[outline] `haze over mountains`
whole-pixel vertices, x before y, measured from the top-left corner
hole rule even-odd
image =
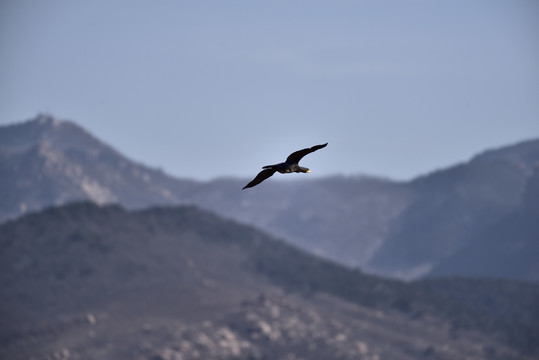
[[[532,140],[479,154],[468,162],[434,172],[408,182],[399,182],[366,176],[348,177],[331,177],[318,180],[303,178],[299,181],[268,181],[254,191],[239,191],[248,179],[218,179],[207,183],[190,180],[190,174],[183,174],[184,178],[173,178],[160,171],[132,162],[73,123],[59,120],[47,115],[41,115],[30,121],[0,128],[0,196],[4,199],[0,205],[0,219],[14,218],[28,212],[77,200],[89,200],[99,204],[118,203],[131,209],[160,204],[194,204],[231,219],[254,225],[299,247],[349,266],[359,267],[370,272],[409,279],[436,274],[478,275],[539,281],[537,220],[538,184],[539,140]]]

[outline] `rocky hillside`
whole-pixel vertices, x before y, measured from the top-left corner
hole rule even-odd
[[[0,205],[0,219],[12,218],[21,214],[53,205],[58,205],[77,200],[89,200],[98,204],[113,203],[121,203],[129,207],[142,207],[157,203],[168,204],[176,203],[181,200],[178,189],[189,192],[194,183],[187,180],[173,179],[160,171],[148,168],[127,159],[110,147],[104,144],[80,127],[69,121],[62,121],[47,115],[40,115],[30,121],[0,128],[0,195],[3,200]]]
[[[0,357],[12,359],[40,358],[45,359],[263,359],[267,358],[352,359],[415,359],[426,356],[442,359],[530,359],[538,354],[539,317],[535,306],[539,298],[539,286],[514,282],[455,279],[437,280],[408,284],[364,274],[303,252],[256,230],[191,207],[159,208],[130,212],[116,206],[100,207],[90,203],[79,203],[50,209],[0,225]]]

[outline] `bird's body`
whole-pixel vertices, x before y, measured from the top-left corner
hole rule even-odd
[[[264,166],[262,171],[248,184],[242,189],[250,188],[260,183],[270,177],[276,172],[282,173],[283,174],[296,172],[297,173],[309,173],[310,171],[308,168],[299,166],[299,161],[306,155],[317,150],[325,147],[329,143],[326,143],[321,145],[317,145],[310,148],[306,148],[295,152],[291,154],[287,157],[286,161],[281,163],[270,165]]]
[[[307,168],[303,168],[296,164],[288,164],[285,162],[277,164],[264,166],[263,169],[272,169],[278,172],[283,174],[287,173],[298,172],[310,172]],[[306,171],[301,170],[306,169]]]

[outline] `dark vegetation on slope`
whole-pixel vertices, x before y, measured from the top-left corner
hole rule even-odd
[[[17,322],[25,323],[37,318],[53,317],[70,311],[76,312],[91,306],[98,307],[122,296],[179,280],[184,288],[182,294],[199,293],[202,298],[216,296],[200,283],[211,283],[221,291],[219,296],[232,298],[255,288],[264,289],[264,278],[292,293],[299,293],[308,298],[319,293],[327,293],[364,306],[385,311],[396,311],[418,320],[429,317],[441,318],[451,322],[457,337],[461,329],[477,330],[500,339],[523,353],[539,355],[538,327],[539,321],[536,305],[539,301],[539,286],[519,282],[457,279],[434,279],[409,284],[366,274],[303,252],[256,230],[191,207],[155,208],[130,213],[117,206],[98,207],[89,203],[80,203],[46,210],[0,226],[0,261],[2,265],[1,286],[3,331]],[[200,272],[192,274],[186,265],[190,262],[199,264]]]
[[[435,278],[409,283],[363,274],[359,270],[347,268],[340,265],[311,256],[300,251],[286,247],[281,244],[272,244],[263,247],[262,251],[254,253],[256,268],[273,280],[295,291],[300,291],[306,295],[319,292],[325,292],[365,306],[386,310],[395,310],[408,314],[415,319],[426,316],[442,317],[451,322],[453,329],[469,329],[478,330],[501,339],[512,346],[528,354],[539,354],[539,285],[499,279]]]
[[[452,326],[455,330],[476,328],[495,336],[499,337],[512,346],[528,354],[537,356],[539,352],[539,300],[539,293],[537,284],[501,279],[469,278],[451,277],[453,278],[434,278],[420,281],[414,284],[422,289],[431,292],[436,295],[437,311],[441,314],[452,321]]]

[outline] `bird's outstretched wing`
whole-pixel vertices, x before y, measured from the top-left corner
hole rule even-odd
[[[301,150],[299,150],[289,155],[286,160],[286,163],[292,164],[293,163],[298,163],[304,156],[317,150],[326,147],[328,143],[324,143],[326,144],[318,145],[314,146],[310,148],[306,148]]]
[[[273,175],[276,171],[277,170],[271,169],[265,169],[258,173],[258,175],[250,182],[245,186],[241,190],[248,188],[253,187],[257,185]]]

